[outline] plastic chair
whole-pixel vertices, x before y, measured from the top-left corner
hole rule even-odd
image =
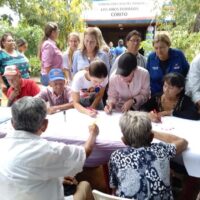
[[[114,196],[112,195],[106,194],[97,190],[92,190],[93,195],[95,200],[130,200],[130,199],[119,197]]]

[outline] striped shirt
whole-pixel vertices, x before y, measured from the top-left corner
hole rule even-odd
[[[29,71],[29,63],[28,63],[23,55],[17,51],[16,52],[16,56],[12,56],[5,52],[6,51],[0,50],[0,75],[4,75],[3,74],[6,66],[12,65],[16,65],[18,68],[21,74],[22,78],[26,78],[24,79],[30,78]],[[9,85],[6,80],[4,76],[3,78],[4,82],[5,83],[8,88],[9,86]]]

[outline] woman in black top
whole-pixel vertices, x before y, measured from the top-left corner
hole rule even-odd
[[[157,94],[152,97],[141,107],[141,110],[149,112],[150,119],[154,122],[159,122],[161,118],[161,116],[169,116],[171,115],[182,118],[194,120],[198,120],[200,116],[197,109],[195,105],[190,98],[186,95],[185,94],[185,79],[181,74],[177,73],[170,73],[164,76],[163,94]]]

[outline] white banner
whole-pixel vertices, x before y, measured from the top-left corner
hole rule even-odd
[[[161,5],[163,2],[163,0],[101,0],[97,1],[93,1],[91,9],[84,12],[84,19],[87,21],[104,20],[139,20],[154,19],[156,15],[160,12]]]

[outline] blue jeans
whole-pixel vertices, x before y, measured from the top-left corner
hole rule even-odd
[[[95,98],[95,96],[90,97],[92,98],[80,98],[80,104],[84,107],[90,107],[93,102]],[[99,110],[103,110],[104,106],[102,101],[102,99],[96,109]]]
[[[44,75],[40,74],[40,80],[42,85],[47,86],[49,85],[49,80],[48,75]]]

